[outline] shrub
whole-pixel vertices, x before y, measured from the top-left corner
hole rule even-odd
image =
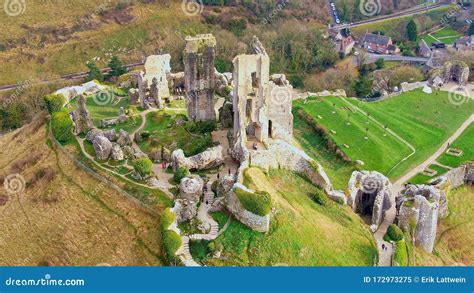
[[[52,120],[51,125],[53,134],[57,140],[61,143],[66,143],[71,141],[74,137],[72,132],[73,128],[73,124],[68,112],[65,108],[64,110],[57,112],[52,113]]]
[[[66,101],[66,98],[61,94],[49,94],[44,97],[45,104],[47,109],[50,114],[57,112],[61,110]]]
[[[407,246],[404,240],[400,240],[402,241],[397,242],[395,246],[394,257],[394,261],[396,266],[406,266],[408,265]]]
[[[160,219],[160,224],[162,231],[163,231],[169,228],[170,226],[174,221],[176,217],[176,213],[172,212],[170,208],[166,208],[163,212]]]
[[[312,200],[318,204],[323,206],[326,205],[327,199],[324,193],[322,192],[316,192],[318,193],[311,194],[311,196]]]
[[[142,158],[137,159],[132,162],[132,166],[134,167],[135,171],[139,173],[142,177],[146,177],[153,173],[153,165],[150,159],[146,157],[142,157]]]
[[[402,231],[399,227],[394,224],[392,224],[388,227],[387,232],[387,236],[389,240],[396,242],[403,240],[404,236],[403,232]]]
[[[236,188],[234,191],[236,194],[240,203],[242,204],[243,208],[255,214],[260,216],[264,216],[270,213],[271,209],[272,202],[271,197],[267,192],[259,191],[252,193],[244,190],[240,188]]]
[[[181,167],[176,170],[173,177],[173,178],[176,183],[180,183],[182,179],[186,177],[191,174],[190,173],[189,170],[183,167]]]
[[[178,235],[175,231],[171,230],[165,230],[163,231],[162,232],[162,237],[163,247],[165,255],[169,262],[173,262],[177,259],[176,258],[175,254],[182,244],[182,241],[180,235]]]

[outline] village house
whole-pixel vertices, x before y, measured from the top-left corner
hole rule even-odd
[[[354,38],[350,35],[350,31],[346,28],[338,31],[331,36],[337,52],[343,56],[346,56],[350,54],[355,44],[355,42]]]
[[[419,49],[418,54],[420,57],[429,58],[432,56],[433,52],[431,48],[426,42],[426,41],[422,39],[419,43]]]
[[[474,35],[472,35],[470,36],[462,37],[457,40],[456,41],[453,46],[457,51],[467,51],[474,50]]]
[[[360,47],[367,49],[369,53],[388,54],[396,54],[400,52],[397,46],[393,44],[393,41],[391,37],[378,34],[366,33],[363,37],[360,42]]]

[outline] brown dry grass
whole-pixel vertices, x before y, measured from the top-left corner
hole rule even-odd
[[[25,178],[26,186],[24,192],[16,195],[8,195],[3,187],[0,192],[4,206],[0,204],[0,265],[14,266],[23,265],[31,266],[40,265],[80,265],[91,266],[102,263],[113,265],[162,265],[160,238],[157,231],[159,219],[147,213],[115,191],[105,187],[86,173],[79,169],[60,152],[52,149],[46,144],[46,127],[39,128],[29,125],[0,139],[0,174],[3,179],[13,172],[21,174]]]

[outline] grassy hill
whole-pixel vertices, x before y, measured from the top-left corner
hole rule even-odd
[[[268,266],[288,265],[293,266],[339,266],[343,265],[370,266],[374,264],[377,253],[373,237],[368,228],[357,215],[351,212],[349,208],[326,199],[324,207],[313,200],[314,196],[321,193],[319,189],[304,179],[293,173],[279,170],[272,170],[267,176],[259,169],[253,168],[246,171],[246,185],[253,189],[270,192],[274,203],[270,231],[264,234],[250,230],[234,219],[223,235],[215,240],[213,246],[223,246],[223,251],[221,259],[208,259],[207,263],[211,265]]]
[[[331,97],[309,99],[305,105],[303,101],[297,101],[294,105],[295,109],[301,108],[315,119],[317,123],[323,126],[342,151],[348,155],[353,161],[361,160],[366,164],[360,168],[379,171],[394,179],[398,178],[408,170],[420,163],[441,146],[474,111],[474,102],[470,101],[458,107],[449,102],[448,93],[444,92],[428,95],[419,90],[415,90],[392,98],[376,102],[368,103],[353,99],[344,99]],[[295,138],[309,154],[319,160],[328,171],[330,178],[335,180],[337,186],[346,184],[351,172],[356,167],[343,161],[323,159],[329,155],[323,150],[313,150],[323,148],[323,143],[316,138],[310,136],[307,131],[308,126],[297,117],[295,123]],[[410,154],[411,150],[397,138],[385,132],[384,125],[392,130],[416,149],[416,153],[404,162],[400,161]],[[381,126],[369,119],[364,113],[368,113],[381,124]],[[369,128],[367,141],[364,139],[367,127]],[[356,110],[361,109],[363,114]],[[350,125],[346,125],[349,119]]]
[[[24,180],[22,184],[24,192],[14,195],[9,195],[2,185],[0,192],[0,244],[3,248],[0,252],[0,264],[10,266],[25,265],[29,266],[44,265],[64,266],[71,265],[92,266],[102,263],[125,266],[132,265],[162,265],[161,244],[157,231],[160,219],[146,212],[114,190],[109,188],[74,165],[63,153],[51,147],[51,143],[47,139],[46,130],[41,121],[34,123],[0,138],[0,155],[1,183],[11,174],[20,174]]]

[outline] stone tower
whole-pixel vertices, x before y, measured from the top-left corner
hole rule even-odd
[[[78,98],[77,104],[77,108],[74,112],[75,132],[77,134],[86,133],[91,129],[94,127],[93,122],[87,109],[86,104],[86,99],[84,95],[80,95]]]
[[[193,37],[186,37],[186,47],[184,51],[185,85],[189,118],[195,121],[215,120],[216,116],[214,108],[215,74],[215,55],[216,39],[210,34],[204,34]]]

